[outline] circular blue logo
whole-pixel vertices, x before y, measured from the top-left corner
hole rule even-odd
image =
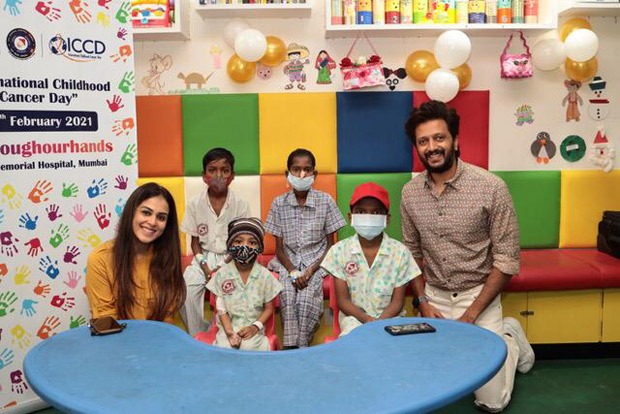
[[[8,49],[11,55],[19,59],[27,59],[34,55],[36,47],[35,37],[28,31],[22,28],[16,28],[9,32],[6,40]]]
[[[50,50],[53,54],[58,55],[63,55],[67,50],[67,43],[63,37],[59,34],[57,34],[51,38],[48,44]]]

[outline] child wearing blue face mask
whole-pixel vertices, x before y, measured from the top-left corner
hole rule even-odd
[[[351,198],[349,220],[358,234],[338,242],[330,249],[320,266],[334,276],[335,291],[339,310],[339,320],[342,336],[364,323],[404,315],[404,302],[406,286],[409,281],[422,273],[408,250],[402,243],[389,237],[384,231],[389,219],[389,195],[386,189],[372,182],[367,182],[356,187]]]
[[[329,248],[333,245],[335,232],[344,226],[345,222],[335,202],[330,195],[312,188],[317,173],[315,156],[307,149],[296,149],[288,156],[286,176],[292,190],[275,198],[271,205],[265,226],[267,232],[273,234],[276,240],[276,256],[269,264],[268,268],[279,273],[283,289],[280,298],[280,307],[283,325],[283,349],[289,349],[308,346],[318,325],[323,308],[323,294],[322,290],[323,278],[326,274],[319,266]]]
[[[245,350],[269,350],[269,343],[264,331],[264,325],[274,312],[273,300],[282,289],[281,285],[271,273],[256,261],[257,256],[263,251],[263,244],[264,230],[259,218],[242,218],[231,221],[228,227],[227,249],[233,261],[223,266],[210,280],[206,287],[216,296],[216,307],[218,331],[213,345],[229,348],[237,348]]]

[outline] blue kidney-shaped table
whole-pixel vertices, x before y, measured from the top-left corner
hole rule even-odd
[[[365,324],[344,337],[328,344],[290,351],[254,352],[217,348],[197,341],[175,326],[153,321],[128,321],[124,332],[103,336],[91,336],[87,326],[68,330],[39,343],[29,351],[24,361],[26,378],[37,394],[48,403],[63,411],[85,413],[314,413],[394,413],[427,412],[446,405],[470,393],[488,381],[500,368],[506,358],[506,347],[502,339],[489,331],[467,324],[444,320],[417,318],[398,318]],[[384,325],[427,322],[437,328],[435,333],[393,336],[384,331]]]

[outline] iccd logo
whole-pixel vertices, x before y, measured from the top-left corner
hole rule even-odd
[[[97,59],[106,52],[106,47],[105,43],[99,40],[75,38],[71,37],[64,37],[60,34],[57,34],[50,38],[48,44],[49,50],[56,55],[61,55],[72,60],[83,61]]]
[[[6,40],[8,49],[11,55],[18,59],[27,59],[34,55],[36,48],[36,44],[34,36],[28,31],[22,28],[15,28],[8,33]]]
[[[60,34],[58,34],[51,38],[48,45],[51,52],[56,55],[60,55],[64,54],[67,50],[67,43]]]

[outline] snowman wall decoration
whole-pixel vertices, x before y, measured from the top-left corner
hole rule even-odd
[[[589,83],[589,87],[594,94],[594,98],[589,100],[588,113],[591,118],[597,121],[602,120],[606,118],[609,112],[609,100],[604,97],[604,93],[606,86],[607,82],[603,80],[600,76],[595,76],[591,82]]]
[[[615,150],[608,140],[605,133],[604,129],[600,128],[596,135],[596,136],[590,150],[590,160],[597,166],[605,172],[609,173],[612,169],[615,156]]]

